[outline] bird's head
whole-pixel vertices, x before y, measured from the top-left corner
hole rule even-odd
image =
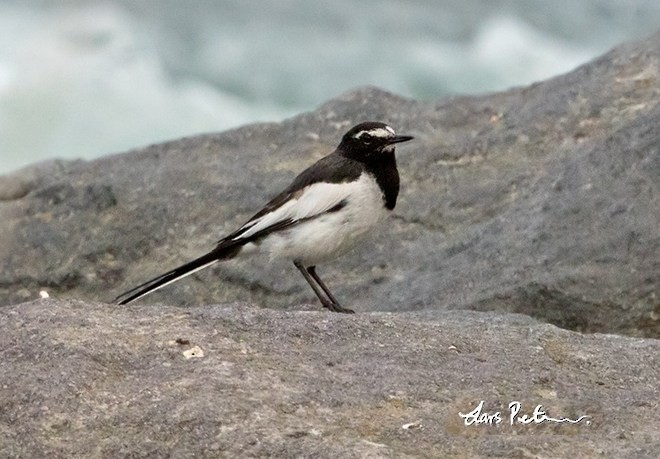
[[[363,122],[350,129],[343,137],[338,147],[342,154],[357,160],[364,161],[377,160],[379,156],[385,153],[392,154],[395,148],[395,144],[412,140],[413,136],[397,135],[392,127],[386,124],[379,122]]]

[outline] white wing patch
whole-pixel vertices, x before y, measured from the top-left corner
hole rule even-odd
[[[294,198],[279,207],[255,220],[248,222],[242,227],[244,231],[232,240],[244,239],[281,222],[288,220],[298,221],[325,213],[343,201],[350,198],[355,188],[354,184],[360,182],[362,177],[353,184],[343,183],[315,183],[303,189],[302,193],[298,198]]]

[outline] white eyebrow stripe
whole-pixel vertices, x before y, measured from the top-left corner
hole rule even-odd
[[[389,137],[395,135],[395,131],[391,127],[387,126],[383,128],[377,128],[361,131],[354,137],[358,139],[364,134],[368,134],[374,137],[382,138]]]

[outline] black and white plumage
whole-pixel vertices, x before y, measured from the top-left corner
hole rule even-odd
[[[336,150],[299,174],[291,184],[237,230],[219,241],[214,249],[202,256],[121,294],[114,302],[126,304],[217,262],[259,250],[270,254],[272,258],[287,258],[293,261],[324,306],[332,311],[350,313],[354,311],[342,307],[316,273],[316,264],[335,258],[344,253],[390,213],[395,206],[399,190],[399,176],[396,165],[395,144],[411,140],[411,136],[398,136],[390,126],[379,122],[364,122],[352,128],[345,134]]]

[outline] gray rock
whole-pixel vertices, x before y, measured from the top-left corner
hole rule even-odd
[[[434,311],[403,313],[372,312],[349,316],[318,311],[280,311],[237,303],[184,308],[141,304],[124,307],[81,301],[50,299],[0,308],[0,457],[334,457],[338,458],[401,457],[617,457],[658,458],[660,453],[658,421],[660,374],[660,340],[594,334],[586,335],[543,324],[523,315],[465,311]],[[521,402],[521,414],[530,416],[538,404],[552,417],[584,418],[576,424],[548,422],[510,425],[509,402]],[[468,414],[484,400],[482,414],[500,412],[500,424],[465,425],[459,413]]]
[[[570,329],[660,337],[660,128],[660,33],[645,40],[624,45],[566,75],[527,87],[478,97],[459,97],[435,103],[413,102],[371,87],[344,94],[311,112],[280,123],[253,125],[223,133],[186,138],[88,162],[54,162],[33,166],[0,181],[0,304],[13,304],[36,298],[43,287],[60,297],[108,301],[122,291],[209,250],[216,241],[242,223],[310,163],[331,151],[347,127],[370,118],[391,123],[400,132],[415,135],[417,140],[398,149],[403,191],[393,219],[363,249],[319,269],[330,286],[346,305],[360,311],[403,311],[433,309],[470,309],[518,312]],[[301,302],[316,302],[311,291],[289,263],[255,259],[223,263],[143,299],[182,306],[239,300],[274,308],[298,308]]]

